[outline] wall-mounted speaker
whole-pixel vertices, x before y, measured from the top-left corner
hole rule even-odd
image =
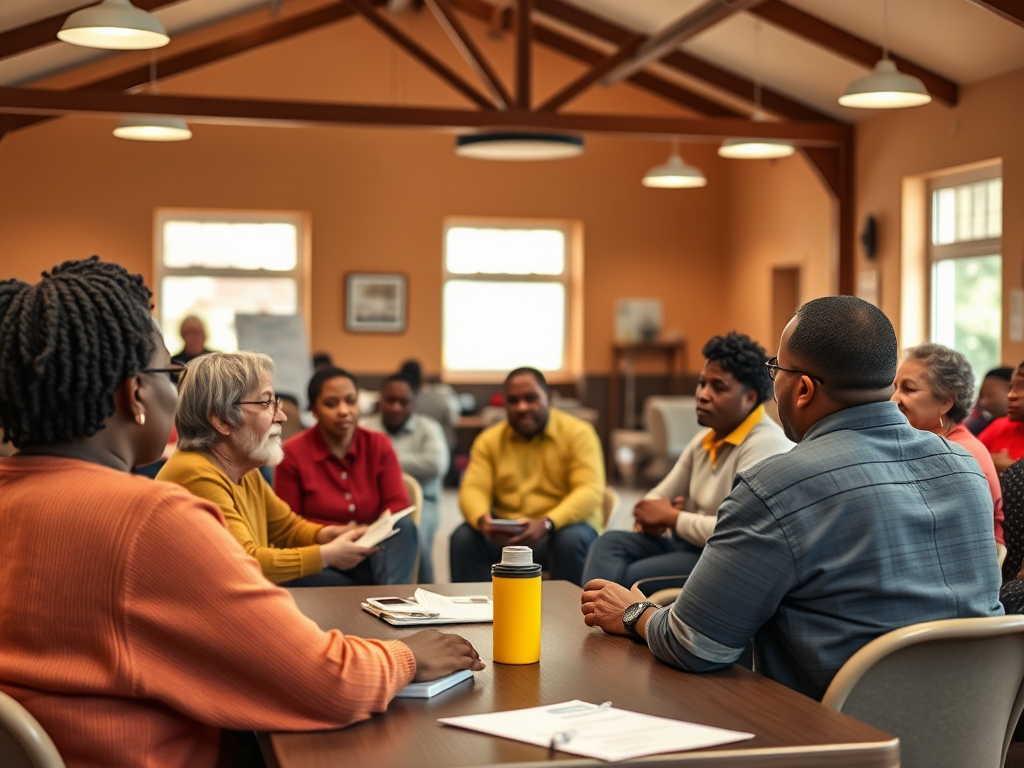
[[[876,254],[878,245],[877,240],[877,220],[873,215],[869,215],[865,218],[863,227],[859,237],[862,247],[864,256],[869,259],[873,258]]]

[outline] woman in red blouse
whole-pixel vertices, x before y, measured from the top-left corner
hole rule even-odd
[[[317,372],[310,381],[308,391],[310,409],[319,423],[284,442],[285,459],[275,470],[274,492],[297,513],[312,521],[325,524],[370,524],[386,509],[397,513],[410,504],[397,458],[386,435],[358,428],[358,384],[353,376],[340,368],[329,368]],[[339,573],[353,584],[409,584],[417,552],[417,538],[413,521],[407,516],[395,525],[400,531],[353,569]],[[314,586],[315,576],[302,580],[290,586]]]

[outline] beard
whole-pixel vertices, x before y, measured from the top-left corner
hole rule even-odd
[[[275,424],[265,433],[261,435],[248,426],[242,434],[242,445],[246,455],[253,461],[262,465],[275,466],[283,462],[284,454],[281,439],[281,427]]]

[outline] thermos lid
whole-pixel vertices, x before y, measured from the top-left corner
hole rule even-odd
[[[492,576],[498,576],[508,578],[533,578],[541,575],[541,565],[533,563],[533,552],[531,547],[525,546],[509,546],[502,549],[502,559],[500,563],[492,565]]]

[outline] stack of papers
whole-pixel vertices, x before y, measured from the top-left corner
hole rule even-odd
[[[412,599],[417,606],[404,605],[394,610],[384,610],[366,603],[361,604],[362,608],[394,626],[404,626],[464,623],[493,623],[493,605],[489,596],[482,595],[451,597],[438,594],[422,589],[417,589]]]
[[[414,510],[415,506],[410,506],[400,512],[393,514],[387,509],[371,524],[361,537],[354,542],[360,546],[369,548],[374,547],[401,531],[394,528],[395,524]]]
[[[719,745],[753,738],[753,734],[733,731],[612,708],[610,702],[600,705],[576,700],[535,708],[440,719],[441,723],[606,761],[623,761],[647,755],[684,751]]]

